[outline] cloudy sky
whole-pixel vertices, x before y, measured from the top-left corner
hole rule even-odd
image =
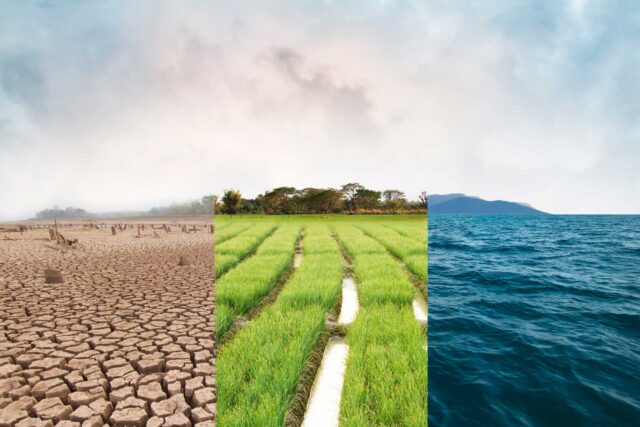
[[[30,217],[42,207],[74,205],[94,212],[146,208],[168,202],[187,200],[232,187],[252,196],[274,186],[337,186],[354,180],[376,189],[399,188],[413,198],[424,188],[432,193],[463,192],[487,198],[521,201],[554,213],[640,213],[640,4],[633,1],[344,1],[116,1],[0,1],[0,220]]]

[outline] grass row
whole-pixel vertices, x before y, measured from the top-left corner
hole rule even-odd
[[[256,253],[220,278],[216,284],[216,321],[217,337],[222,338],[232,325],[234,317],[245,314],[270,292],[291,265],[295,251],[295,244],[300,235],[300,225],[288,224],[279,228],[258,247]],[[220,253],[224,245],[219,245],[216,249],[216,261],[225,255],[232,254],[237,254],[237,245],[230,245],[228,254]],[[259,226],[268,228],[273,226],[265,224]]]
[[[358,226],[368,236],[380,243],[394,255],[402,260],[408,269],[417,276],[426,284],[427,278],[427,245],[418,240],[407,237],[396,231],[378,224],[363,224]],[[426,228],[423,233],[426,237]]]
[[[275,224],[256,224],[238,234],[234,237],[226,240],[221,243],[216,245],[215,251],[216,271],[216,277],[219,278],[236,265],[246,256],[258,247],[278,226]]]
[[[227,223],[216,225],[214,240],[216,245],[220,244],[236,236],[251,227],[253,224],[249,222],[239,222],[237,223],[229,224]]]
[[[404,236],[412,239],[417,241],[421,243],[426,247],[427,241],[427,221],[421,221],[419,222],[409,223],[387,222],[383,223],[384,226],[395,231]]]
[[[356,264],[355,277],[358,289],[358,296],[360,305],[365,306],[374,304],[391,302],[401,305],[411,305],[415,294],[415,289],[406,274],[399,265],[388,253],[384,246],[368,236],[361,230],[354,226],[336,226],[336,232],[339,240]]]
[[[216,222],[215,225],[215,229],[216,233],[223,230],[227,227],[234,224],[234,222]]]
[[[427,367],[425,350],[426,338],[424,331],[414,317],[411,304],[416,292],[406,273],[394,258],[377,242],[355,226],[342,225],[336,227],[338,238],[353,260],[360,305],[356,319],[348,331],[346,339],[350,349],[345,376],[340,417],[340,426],[387,426],[391,425],[414,426],[427,426]]]
[[[327,227],[314,225],[306,229],[302,243],[304,256],[300,267],[296,269],[273,304],[265,308],[261,314],[243,329],[220,352],[217,359],[218,403],[218,425],[222,427],[235,426],[282,426],[301,376],[324,329],[326,313],[335,303],[339,297],[343,275],[343,261],[338,246]]]

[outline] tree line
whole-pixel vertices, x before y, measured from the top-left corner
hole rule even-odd
[[[172,216],[213,214],[213,204],[215,199],[215,195],[207,195],[198,200],[193,200],[188,202],[178,203],[173,203],[169,206],[157,207],[152,207],[146,214],[153,216],[161,216],[165,215]]]
[[[85,210],[80,208],[68,207],[63,209],[58,207],[57,205],[52,208],[48,209],[44,209],[36,213],[36,219],[63,219],[72,218],[87,217],[91,215]]]
[[[366,214],[396,213],[426,213],[427,193],[422,191],[417,200],[409,200],[403,191],[395,189],[389,189],[380,191],[369,189],[358,183],[348,183],[338,189],[332,188],[311,188],[297,189],[293,187],[280,187],[267,191],[253,199],[243,197],[239,190],[231,189],[226,190],[221,198],[216,200],[216,213],[233,214],[318,214],[341,213]]]
[[[337,188],[311,188],[297,189],[293,187],[280,187],[266,191],[254,198],[244,198],[239,190],[227,189],[221,197],[213,195],[207,195],[198,200],[171,204],[167,206],[154,207],[147,211],[133,212],[125,212],[129,216],[137,215],[166,216],[209,215],[214,213],[214,199],[216,213],[229,214],[320,214],[338,213],[369,214],[426,213],[427,193],[423,192],[414,200],[409,200],[403,191],[392,189],[379,191],[367,188],[357,183],[349,183]],[[99,218],[105,215],[89,213],[83,209],[70,207],[63,209],[56,207],[49,209],[45,209],[36,213],[36,219]],[[119,213],[112,213],[108,216],[119,216]]]

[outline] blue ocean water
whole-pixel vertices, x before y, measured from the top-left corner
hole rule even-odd
[[[429,422],[431,426],[640,426],[640,216],[555,216],[533,217],[432,215],[429,219]]]

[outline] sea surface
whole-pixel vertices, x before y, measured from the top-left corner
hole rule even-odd
[[[429,426],[640,426],[640,216],[464,216],[432,215],[429,220]]]

